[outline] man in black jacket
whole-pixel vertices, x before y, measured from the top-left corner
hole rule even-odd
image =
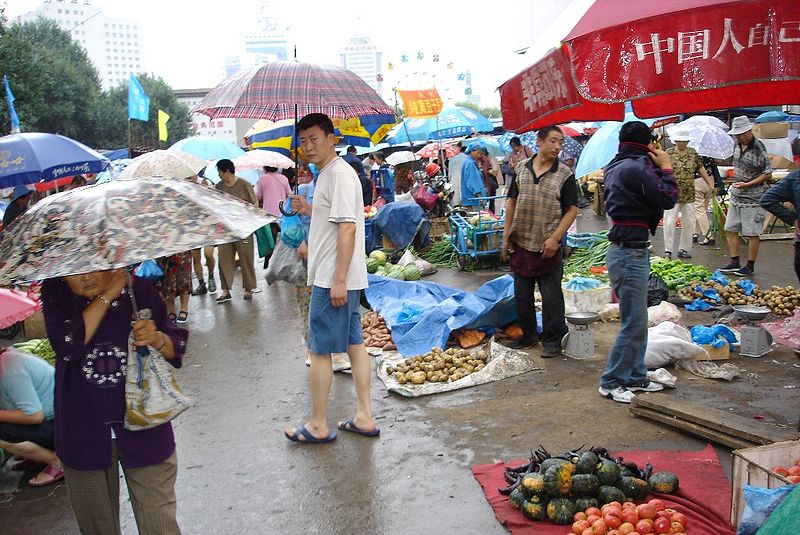
[[[609,239],[612,243],[607,254],[607,263],[611,285],[619,299],[621,328],[609,354],[605,371],[600,381],[599,394],[622,403],[631,403],[636,391],[660,391],[664,386],[648,381],[644,359],[647,342],[647,296],[650,267],[649,260],[649,234],[654,235],[665,209],[672,209],[678,198],[677,183],[672,173],[670,157],[663,151],[650,146],[651,136],[649,127],[640,120],[623,124],[619,136],[619,152],[606,167],[604,177],[604,201],[607,212],[612,221]]]

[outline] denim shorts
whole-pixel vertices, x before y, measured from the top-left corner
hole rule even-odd
[[[310,352],[321,355],[346,352],[349,345],[355,345],[363,343],[363,337],[360,312],[360,298],[361,290],[352,290],[347,293],[347,303],[341,307],[335,308],[330,303],[330,289],[314,286],[312,289],[309,310],[309,323],[308,348]]]

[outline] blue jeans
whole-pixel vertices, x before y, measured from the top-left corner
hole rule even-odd
[[[621,328],[609,354],[605,371],[601,379],[600,386],[605,389],[613,389],[619,387],[647,383],[647,371],[644,361],[647,343],[648,322],[647,309],[647,298],[650,267],[648,249],[623,248],[612,243],[607,254],[607,264],[610,282],[614,291],[618,297],[620,306]]]

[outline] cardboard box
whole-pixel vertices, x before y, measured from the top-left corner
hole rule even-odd
[[[799,168],[796,164],[785,157],[773,154],[769,154],[770,163],[773,170],[778,169],[786,169],[793,170]],[[773,171],[773,178],[775,178],[775,174]]]
[[[745,507],[743,488],[747,485],[770,489],[789,484],[789,480],[771,471],[772,466],[791,466],[795,459],[800,458],[800,440],[780,442],[762,446],[737,450],[733,451],[733,468],[732,472],[733,486],[730,521],[733,525],[738,527]]]
[[[780,123],[775,122],[771,123],[760,123],[755,125],[752,130],[755,137],[759,139],[779,139],[788,137],[788,123]]]
[[[706,350],[708,356],[698,355],[697,360],[710,360],[708,361],[726,360],[730,360],[730,348],[727,343],[718,348],[710,344],[702,344],[699,346]]]
[[[23,322],[25,336],[29,339],[38,338],[45,338],[47,337],[45,328],[44,319],[42,311],[37,311]]]

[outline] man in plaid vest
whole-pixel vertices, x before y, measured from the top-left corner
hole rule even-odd
[[[561,242],[577,216],[578,198],[578,187],[572,170],[558,160],[564,137],[563,133],[556,125],[540,129],[537,135],[538,154],[517,163],[507,194],[505,224],[500,260],[508,259],[514,276],[515,299],[523,335],[522,340],[510,343],[510,347],[521,349],[535,346],[539,341],[534,296],[534,286],[538,283],[542,299],[543,331],[542,335],[543,351],[541,356],[547,358],[561,354],[561,340],[568,330],[564,318],[565,308],[561,284],[563,272]]]

